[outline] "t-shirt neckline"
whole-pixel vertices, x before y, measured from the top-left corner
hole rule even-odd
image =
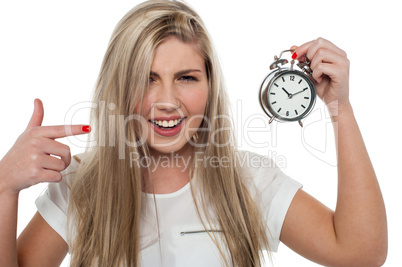
[[[155,194],[155,199],[156,198],[170,198],[175,197],[182,194],[183,193],[190,187],[190,182],[189,182],[183,186],[183,187],[176,191],[171,193],[161,194]],[[142,196],[143,195],[149,198],[153,198],[153,196],[154,194],[150,193],[142,192]]]

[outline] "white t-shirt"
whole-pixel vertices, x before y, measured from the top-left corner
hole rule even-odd
[[[142,192],[143,206],[140,227],[140,238],[142,266],[172,266],[183,267],[191,266],[196,267],[206,266],[215,267],[222,266],[221,258],[218,250],[201,223],[196,210],[189,183],[174,193],[155,195],[158,212],[160,235],[160,247],[158,240],[158,235],[153,195]],[[271,251],[276,252],[278,248],[281,229],[289,206],[295,194],[301,185],[283,173],[269,158],[250,152],[241,151],[238,155],[241,160],[241,166],[246,177],[250,177],[250,191],[268,226],[267,234]],[[63,182],[49,184],[47,190],[42,193],[35,202],[38,210],[47,223],[67,242],[67,215],[69,196],[69,190],[67,185],[74,176],[74,172],[80,164],[73,159],[71,164],[63,173]],[[203,217],[202,209],[199,203],[200,211]],[[211,229],[215,230],[219,227],[211,227]],[[217,236],[221,235],[218,231]]]

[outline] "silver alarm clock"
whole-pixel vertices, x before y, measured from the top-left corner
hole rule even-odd
[[[271,73],[266,76],[261,85],[259,92],[259,101],[263,110],[270,118],[269,124],[274,120],[285,122],[298,121],[301,127],[304,124],[300,121],[310,113],[314,106],[316,98],[316,91],[311,74],[310,63],[305,56],[303,62],[299,61],[296,64],[299,69],[295,69],[295,60],[293,58],[290,62],[281,56],[286,52],[292,52],[295,50],[283,50],[280,55],[274,57],[274,61],[270,66]],[[290,64],[290,68],[284,66]]]

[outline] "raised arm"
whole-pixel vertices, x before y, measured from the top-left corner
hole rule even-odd
[[[66,254],[68,247],[64,241],[43,219],[38,212],[28,226],[21,235],[18,244],[18,254],[16,241],[17,219],[18,201],[19,191],[41,182],[59,182],[62,177],[60,173],[70,164],[71,156],[69,147],[54,140],[70,135],[83,134],[88,132],[84,125],[66,126],[41,126],[44,112],[42,103],[38,98],[35,102],[35,109],[27,128],[0,162],[0,266],[57,266]]]
[[[337,148],[338,170],[338,192],[336,210],[332,211],[301,190],[297,193],[289,209],[282,229],[281,238],[282,242],[303,256],[318,263],[328,266],[381,266],[385,261],[387,253],[387,225],[385,207],[377,179],[352,110],[348,95],[349,89],[349,63],[346,53],[325,39],[320,38],[299,47],[295,47],[298,59],[305,55],[312,61],[313,76],[316,81],[317,94],[325,103],[331,115],[333,123]]]

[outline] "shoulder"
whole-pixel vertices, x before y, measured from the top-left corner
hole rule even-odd
[[[302,185],[298,182],[294,180],[286,174],[283,171],[272,158],[249,151],[239,150],[237,153],[237,159],[236,161],[239,167],[240,174],[245,182],[249,184],[250,189],[255,195],[260,195],[264,198],[272,199],[276,195],[293,195]]]
[[[274,160],[267,156],[261,155],[254,152],[243,150],[238,150],[236,154],[236,164],[240,167],[242,176],[259,180],[261,177],[265,177],[265,179],[274,179],[279,176],[283,176],[285,175],[282,171],[277,165]]]
[[[260,211],[267,226],[267,230],[270,250],[276,252],[278,249],[281,231],[285,217],[293,198],[302,185],[285,174],[278,166],[273,159],[268,156],[264,156],[250,151],[237,151],[237,162],[240,166],[240,170],[243,182],[247,184],[252,197]]]
[[[68,245],[67,234],[67,222],[68,206],[69,202],[70,194],[71,183],[81,163],[82,155],[80,154],[72,157],[70,165],[66,169],[61,172],[62,176],[62,180],[57,183],[49,183],[47,189],[36,199],[35,203],[37,207],[38,211],[42,217],[64,240]]]
[[[49,183],[47,193],[49,198],[60,205],[64,204],[67,205],[69,198],[70,191],[71,185],[76,173],[79,168],[83,154],[77,154],[72,157],[70,165],[66,169],[61,172],[62,176],[62,180],[58,183]]]

